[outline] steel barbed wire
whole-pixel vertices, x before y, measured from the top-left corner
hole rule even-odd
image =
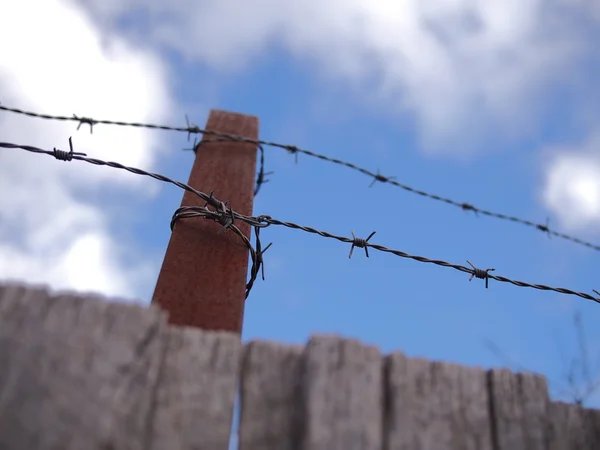
[[[255,184],[254,196],[256,197],[261,189],[262,185],[268,183],[270,180],[266,178],[269,175],[273,174],[273,171],[265,172],[265,155],[264,146],[258,142],[257,145],[259,152],[259,167]],[[203,145],[210,143],[221,142],[231,142],[231,139],[223,138],[216,138],[210,139],[202,139],[199,143],[195,138],[193,148],[183,150],[191,150],[195,152],[198,146]]]
[[[216,135],[220,137],[216,139],[205,139],[198,142],[194,139],[193,148],[184,150],[195,150],[198,145],[214,142],[223,142],[227,141],[248,143],[253,144],[258,146],[260,152],[259,167],[254,194],[255,197],[260,190],[261,186],[269,181],[266,177],[274,172],[265,172],[264,167],[265,163],[264,154],[264,146],[258,141],[247,139],[231,139],[227,134],[212,131],[202,130],[195,125],[191,125],[186,116],[187,127],[174,127],[144,123],[106,120],[98,120],[87,117],[80,117],[74,114],[71,116],[66,116],[42,114],[4,106],[0,104],[0,110],[14,113],[36,118],[51,120],[78,122],[77,131],[84,124],[90,125],[90,131],[93,135],[93,127],[97,124],[101,124],[165,130],[170,131],[188,132],[188,140],[192,134],[199,134]]]
[[[132,173],[151,177],[164,182],[173,184],[200,197],[206,202],[204,217],[214,220],[222,225],[224,229],[230,229],[240,237],[249,250],[252,262],[250,278],[246,285],[246,298],[247,298],[258,274],[262,270],[263,260],[262,255],[272,245],[270,244],[262,250],[259,236],[259,227],[255,227],[255,249],[251,245],[250,241],[233,223],[233,219],[242,219],[246,217],[227,208],[227,203],[220,201],[213,196],[212,192],[208,195],[188,185],[169,178],[162,175],[123,165],[119,163],[90,158],[84,153],[73,151],[72,138],[69,138],[70,151],[65,151],[55,148],[51,151],[45,150],[32,146],[0,142],[1,148],[19,149],[34,153],[50,155],[61,161],[81,160],[91,164],[112,167],[128,171]],[[187,218],[186,209],[191,207],[182,207],[177,210],[171,223],[171,230],[177,220]],[[218,212],[225,211],[231,217],[231,221],[224,220]],[[206,209],[207,204],[214,207],[216,211]],[[264,278],[264,269],[262,273]]]
[[[39,154],[45,154],[63,161],[80,160],[96,165],[100,165],[125,170],[135,174],[148,176],[164,182],[173,184],[200,197],[206,202],[203,207],[195,206],[182,207],[175,211],[171,223],[172,228],[177,220],[196,217],[202,217],[213,220],[221,224],[225,229],[230,228],[236,233],[240,231],[234,225],[235,220],[242,220],[255,228],[255,232],[258,239],[258,229],[274,225],[295,229],[351,244],[349,258],[351,258],[354,248],[364,248],[367,258],[369,248],[420,262],[454,269],[461,272],[471,274],[469,281],[476,278],[485,280],[487,289],[489,279],[518,286],[576,296],[589,300],[600,303],[600,292],[594,290],[598,297],[569,289],[515,280],[502,276],[490,274],[495,268],[481,269],[476,267],[468,260],[469,267],[444,261],[411,254],[369,242],[376,232],[372,232],[367,239],[357,238],[352,231],[352,238],[337,235],[311,227],[275,219],[268,215],[250,216],[241,215],[227,206],[227,202],[223,202],[215,198],[212,192],[208,194],[201,192],[186,184],[162,175],[123,165],[116,162],[106,161],[87,157],[85,153],[74,152],[71,138],[69,138],[70,151],[65,151],[54,148],[50,151],[31,146],[0,142],[0,148],[18,149]],[[251,272],[255,278],[263,264],[262,255],[271,244],[262,250],[257,242],[258,251],[250,246],[250,250],[253,255],[253,265]],[[209,210],[207,206],[212,206],[215,210]],[[249,291],[247,283],[247,296]]]
[[[191,206],[182,206],[175,211],[172,217],[170,224],[171,231],[173,231],[176,223],[180,220],[201,217],[212,220],[220,224],[221,228],[217,233],[219,234],[228,229],[232,230],[235,234],[239,236],[248,248],[252,262],[250,273],[250,277],[246,285],[246,298],[247,298],[259,274],[262,273],[262,279],[265,280],[263,255],[273,243],[269,243],[263,250],[260,238],[260,231],[262,227],[253,226],[255,237],[255,247],[252,247],[250,240],[244,234],[234,223],[235,219],[234,211],[227,207],[228,202],[220,202],[220,206],[213,211],[207,208],[209,202],[207,201],[203,207]],[[213,197],[213,192],[211,192],[209,197]]]
[[[331,157],[291,145],[262,140],[256,140],[211,130],[202,129],[195,125],[190,123],[186,116],[187,127],[178,127],[137,122],[130,122],[107,120],[98,120],[87,117],[74,116],[66,116],[43,114],[0,105],[0,110],[42,119],[78,122],[77,130],[84,124],[89,124],[91,132],[96,124],[116,125],[184,132],[188,132],[188,141],[192,134],[214,135],[224,140],[239,142],[251,143],[258,146],[268,146],[283,149],[296,156],[296,162],[299,153],[318,159],[346,167],[372,178],[371,187],[377,182],[386,183],[417,195],[454,206],[466,211],[471,211],[478,214],[527,226],[542,232],[586,247],[596,251],[600,251],[600,245],[551,229],[548,224],[541,224],[514,216],[477,207],[467,202],[461,202],[442,196],[424,191],[399,182],[392,176],[384,176],[378,172],[373,172],[350,162]],[[262,164],[257,179],[256,193],[265,182],[264,163],[264,151],[261,147],[262,152],[261,157]]]

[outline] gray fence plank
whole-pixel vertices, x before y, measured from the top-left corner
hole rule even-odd
[[[161,355],[159,349],[161,331],[165,327],[164,317],[158,311],[133,305],[114,304],[93,299],[84,299],[69,295],[51,296],[42,289],[4,286],[0,300],[0,427],[0,448],[15,449],[144,449],[147,423],[150,411],[150,399],[147,394],[156,382]]]
[[[547,385],[543,376],[527,373],[512,373],[506,369],[495,369],[488,372],[491,399],[493,412],[492,418],[498,450],[546,450],[548,446],[548,421],[549,401]]]
[[[386,417],[385,428],[386,450],[407,450],[411,449],[436,450],[492,450],[491,430],[489,418],[486,373],[481,369],[461,366],[449,363],[430,362],[419,358],[407,358],[403,353],[394,353],[386,358]]]
[[[306,349],[306,366],[304,391],[306,420],[306,425],[303,448],[310,450],[380,450],[382,446],[383,390],[382,358],[378,349],[372,346],[366,346],[355,340],[343,339],[332,336],[315,336],[309,342]]]
[[[187,327],[171,327],[169,330],[164,365],[160,374],[160,380],[155,397],[155,416],[152,429],[151,449],[160,450],[164,449],[227,450],[234,404],[237,387],[242,348],[239,335],[231,333],[217,332],[207,332]]]
[[[550,403],[549,410],[549,450],[581,450],[596,449],[600,448],[600,410],[594,409],[586,409],[577,405],[560,402]]]
[[[302,437],[303,425],[302,389],[303,375],[303,348],[288,346],[270,342],[254,341],[245,345],[241,387],[241,408],[239,434],[239,450],[296,450]]]

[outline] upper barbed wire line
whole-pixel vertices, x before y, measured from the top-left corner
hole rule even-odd
[[[86,117],[72,116],[63,116],[38,113],[0,105],[0,110],[43,119],[79,122],[78,129],[83,124],[89,124],[92,131],[94,125],[101,124],[125,126],[183,132],[188,133],[188,139],[191,134],[207,134],[238,142],[243,142],[274,147],[283,149],[295,155],[302,154],[349,168],[372,178],[371,186],[376,182],[387,183],[417,195],[458,207],[464,211],[468,211],[530,227],[547,234],[549,236],[554,236],[586,247],[600,252],[600,246],[573,236],[552,229],[546,224],[541,224],[525,219],[476,207],[468,202],[460,202],[452,199],[411,187],[397,181],[391,176],[384,176],[378,172],[373,172],[350,162],[331,157],[291,145],[262,140],[256,140],[211,130],[202,129],[188,122],[188,127],[177,127],[137,122],[130,122],[107,120],[98,120]],[[264,182],[263,178],[258,178],[261,182],[257,184],[257,191]]]
[[[358,238],[353,234],[352,238],[337,235],[311,227],[278,220],[266,215],[254,217],[242,215],[227,207],[227,203],[216,199],[212,192],[208,194],[201,192],[186,184],[169,178],[162,175],[123,165],[119,163],[101,160],[87,157],[85,153],[74,152],[70,137],[69,141],[70,147],[70,152],[55,149],[50,151],[31,146],[0,142],[0,147],[12,149],[20,149],[30,152],[52,156],[59,160],[67,161],[76,160],[84,161],[96,165],[102,165],[124,170],[135,174],[148,176],[164,182],[170,183],[195,194],[206,201],[205,207],[186,207],[184,212],[192,213],[196,209],[196,215],[214,215],[216,211],[211,211],[206,208],[207,205],[213,206],[224,215],[232,216],[231,222],[227,226],[233,225],[233,219],[241,220],[252,226],[257,231],[270,225],[277,225],[300,230],[327,238],[334,239],[352,245],[349,256],[351,257],[354,248],[364,248],[368,258],[368,248],[424,263],[428,263],[457,270],[471,275],[469,282],[474,277],[485,280],[487,289],[489,279],[512,284],[519,287],[524,287],[576,296],[589,300],[600,303],[600,292],[593,290],[599,297],[569,289],[525,282],[511,279],[506,277],[490,274],[493,268],[481,269],[474,266],[471,262],[467,260],[471,268],[461,265],[411,254],[368,242],[375,233],[371,233],[367,239]],[[176,215],[183,208],[179,208],[175,213]],[[258,251],[260,257],[266,248],[262,252]],[[259,268],[255,267],[257,274]]]

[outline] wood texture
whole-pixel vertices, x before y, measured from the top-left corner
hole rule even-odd
[[[489,385],[491,392],[492,417],[490,419],[495,432],[494,437],[496,444],[495,450],[545,450],[548,446],[548,409],[549,399],[546,381],[542,376],[526,373],[513,373],[506,369],[489,371]]]
[[[147,449],[147,424],[151,411],[151,397],[147,395],[156,385],[161,356],[160,337],[165,319],[158,311],[133,305],[118,304],[67,295],[49,296],[45,290],[6,285],[0,292],[0,449]]]
[[[169,312],[169,323],[196,327],[208,330],[221,330],[241,333],[243,320],[249,252],[241,238],[230,231],[219,232],[223,226],[213,221],[200,218],[178,220],[171,236],[154,293],[152,302]],[[205,134],[196,149],[196,155],[188,183],[192,187],[207,194],[213,191],[216,199],[230,202],[228,206],[240,214],[251,216],[253,211],[257,148],[255,144],[230,141],[209,142],[217,136]],[[205,129],[257,140],[259,121],[257,117],[216,110],[211,110]],[[192,193],[185,191],[180,206],[204,206],[204,200]],[[250,239],[250,226],[244,222],[236,221],[235,225]]]
[[[410,358],[399,352],[383,357],[377,348],[336,336],[315,336],[303,347],[256,341],[242,346],[237,333],[213,332],[167,324],[166,313],[154,307],[109,302],[97,297],[50,293],[43,288],[0,284],[0,450],[24,449],[55,450],[191,450],[228,449],[234,400],[241,385],[240,450],[463,450],[583,450],[600,448],[600,410],[549,401],[545,379],[537,374],[516,374],[504,369],[487,371],[477,368]]]
[[[333,336],[317,336],[310,340],[306,349],[306,367],[304,382],[305,433],[303,441],[305,448],[313,450],[378,450],[382,448],[383,390],[383,380],[382,359],[379,351],[374,347],[364,345],[355,340],[343,339]]]
[[[241,420],[239,432],[240,450],[295,450],[302,437],[304,414],[302,403],[303,361],[301,347],[292,347],[274,343],[257,341],[247,344],[244,352],[243,375],[241,385]]]
[[[549,450],[560,450],[564,449],[575,450],[583,450],[600,448],[600,410],[590,410],[577,405],[559,402],[549,404],[550,411],[548,436],[549,440]]]
[[[426,449],[431,450],[492,450],[492,444],[488,405],[488,393],[485,373],[482,369],[459,366],[455,364],[431,362],[418,358],[410,359],[401,353],[395,353],[387,357],[386,366],[386,404],[387,416],[385,424],[388,450]]]
[[[239,336],[224,332],[208,333],[201,333],[189,327],[176,327],[168,331],[164,362],[161,372],[160,381],[155,393],[155,417],[152,426],[152,449],[191,449],[202,450],[227,449],[229,440],[234,403],[238,380],[241,351]]]

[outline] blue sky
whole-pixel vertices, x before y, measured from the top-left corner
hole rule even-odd
[[[599,59],[591,43],[600,30],[600,14],[593,2],[521,2],[519,8],[498,0],[483,6],[469,0],[439,3],[336,1],[313,10],[314,2],[227,2],[218,5],[157,2],[148,8],[134,0],[103,3],[29,0],[0,7],[0,103],[44,113],[184,125],[185,115],[202,128],[211,107],[260,116],[260,138],[295,145],[392,176],[404,184],[480,207],[538,222],[598,244],[600,240],[600,166],[597,75]],[[564,372],[581,356],[573,324],[574,312],[582,314],[592,379],[600,376],[600,334],[594,324],[599,305],[579,298],[494,282],[468,281],[469,275],[371,250],[368,260],[360,249],[348,260],[349,245],[273,225],[261,233],[263,243],[274,242],[265,256],[266,281],[258,280],[246,304],[243,338],[304,343],[312,333],[337,333],[379,346],[385,352],[401,350],[410,355],[471,365],[519,368],[546,374],[556,397],[571,399]],[[119,171],[4,149],[0,153],[0,277],[148,303],[170,235],[169,222],[183,195],[178,188]],[[496,275],[591,293],[600,289],[597,273],[598,252],[515,224],[474,214],[379,183],[349,169],[300,155],[298,163],[284,150],[266,147],[266,170],[275,172],[256,198],[254,212],[347,236],[378,232],[370,241],[415,255],[466,265],[467,258],[480,268],[494,267]],[[187,181],[193,157],[186,134],[97,125],[92,133],[71,123],[44,121],[1,112],[0,140],[45,148],[64,147],[72,135],[77,149],[99,159],[113,160]],[[48,36],[42,43],[11,23],[23,21],[31,7],[48,19],[31,25]],[[502,358],[485,343],[490,341],[504,354]],[[578,372],[577,386],[583,389],[587,382]],[[255,21],[245,20],[254,7]],[[597,407],[600,395],[587,401]],[[1,33],[11,33],[12,45]]]

